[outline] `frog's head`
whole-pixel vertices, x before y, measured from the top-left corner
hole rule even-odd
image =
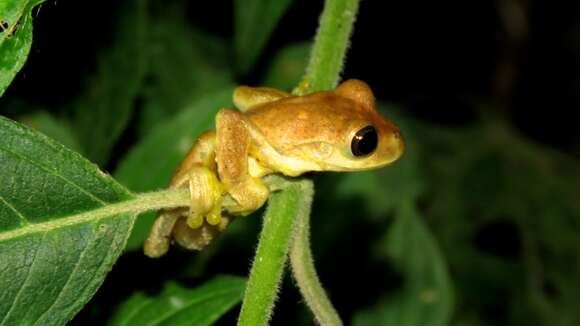
[[[404,151],[405,144],[400,130],[377,110],[374,96],[369,86],[360,80],[346,80],[330,94],[336,98],[332,102],[332,127],[326,123],[327,129],[333,129],[326,137],[315,142],[305,143],[300,146],[300,152],[318,164],[321,170],[342,171],[352,171],[374,169],[390,164],[400,158]]]

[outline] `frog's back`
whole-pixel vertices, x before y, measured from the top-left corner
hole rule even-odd
[[[275,146],[284,149],[300,143],[305,143],[322,141],[326,142],[341,139],[345,129],[350,122],[356,119],[364,119],[364,113],[351,109],[356,103],[332,92],[321,92],[305,96],[284,98],[279,100],[259,105],[246,112],[249,121]]]

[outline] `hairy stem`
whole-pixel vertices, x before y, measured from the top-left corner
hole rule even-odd
[[[326,0],[325,7],[320,20],[320,24],[304,79],[292,93],[299,95],[317,91],[335,88],[339,80],[349,43],[349,38],[352,32],[356,14],[358,10],[359,0]],[[290,250],[290,259],[293,274],[301,293],[319,324],[324,325],[342,325],[342,321],[325,292],[317,275],[311,250],[310,237],[310,209],[313,193],[312,184],[303,184],[302,200],[305,204],[297,218],[294,238]]]
[[[301,197],[301,187],[299,182],[291,182],[284,191],[276,192],[271,196],[265,216],[258,246],[247,285],[238,322],[242,326],[251,326],[266,325],[271,316],[279,285],[287,259],[289,245],[291,238],[295,217],[300,210],[302,204]]]
[[[349,45],[349,38],[352,32],[355,19],[359,4],[359,0],[326,0],[323,12],[321,16],[319,26],[304,79],[293,93],[299,95],[324,90],[332,89],[337,86],[343,67],[347,50]]]
[[[318,278],[313,260],[310,243],[310,215],[312,199],[314,190],[311,182],[302,182],[302,204],[296,217],[294,238],[290,248],[290,259],[293,275],[299,287],[301,293],[307,304],[312,311],[318,323],[321,325],[335,326],[342,325],[342,321],[327,296]]]
[[[271,316],[274,303],[291,243],[290,253],[293,272],[301,292],[317,321],[323,325],[343,325],[321,285],[315,270],[310,248],[309,229],[309,217],[313,194],[312,181],[302,180],[300,181],[286,181],[282,191],[272,196],[264,221],[258,247],[251,270],[238,322],[242,326],[266,325]],[[304,79],[292,93],[299,95],[334,88],[338,83],[358,7],[359,0],[326,0],[319,27]],[[291,234],[295,231],[293,240]]]

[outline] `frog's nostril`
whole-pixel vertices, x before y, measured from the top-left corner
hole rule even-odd
[[[402,156],[403,153],[405,149],[405,142],[402,133],[398,130],[393,130],[392,142],[393,146],[393,151],[395,155],[397,158],[401,156]]]
[[[398,140],[400,140],[402,138],[401,134],[399,130],[395,130],[394,133],[394,138]]]

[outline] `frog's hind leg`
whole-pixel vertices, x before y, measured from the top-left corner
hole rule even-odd
[[[261,87],[256,87],[240,86],[235,89],[233,96],[234,105],[241,111],[244,112],[248,111],[257,106],[291,96],[289,93],[279,90],[271,88]]]
[[[151,258],[158,258],[165,254],[169,248],[174,227],[177,221],[184,213],[184,208],[179,209],[163,210],[157,217],[152,227],[149,235],[144,244],[144,253]]]
[[[181,188],[186,187],[190,189],[191,203],[189,208],[179,208],[163,210],[159,213],[157,218],[144,245],[145,254],[151,257],[159,257],[166,253],[172,240],[176,235],[175,231],[179,225],[186,223],[189,228],[200,228],[207,223],[211,226],[221,224],[221,206],[222,186],[216,175],[215,152],[215,132],[206,132],[195,142],[190,152],[177,169],[168,188]],[[193,232],[188,240],[182,236],[179,242],[183,247],[188,248],[193,247],[187,243],[201,243],[206,240],[193,238],[197,235]],[[199,233],[197,237],[202,237],[203,233]]]
[[[177,220],[173,229],[173,238],[180,247],[190,250],[201,250],[211,243],[214,238],[226,228],[230,221],[231,216],[223,216],[218,225],[212,225],[208,223],[204,223],[201,227],[193,229],[187,224],[186,219],[182,218]]]

